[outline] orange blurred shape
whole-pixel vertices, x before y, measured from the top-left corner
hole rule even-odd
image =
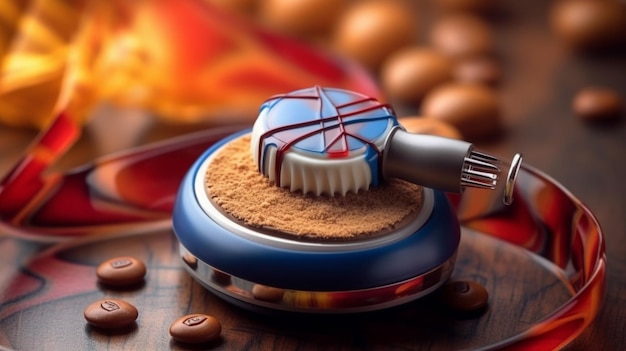
[[[272,95],[315,85],[330,86],[348,89],[379,98],[378,90],[368,75],[353,64],[311,47],[306,44],[271,33],[246,20],[201,0],[136,0],[88,1],[82,7],[80,1],[46,0],[32,1],[25,7],[20,0],[10,0],[0,7],[0,18],[19,16],[13,35],[2,34],[2,40],[10,42],[5,51],[0,50],[0,58],[4,57],[0,79],[0,123],[41,127],[58,108],[67,108],[72,115],[83,119],[94,105],[102,101],[108,101],[119,105],[145,108],[166,119],[177,122],[195,122],[207,120],[219,124],[253,121],[262,102]],[[23,23],[31,21],[42,30],[32,30]],[[9,6],[18,10],[6,12],[3,8]],[[26,42],[28,47],[19,47],[19,42]],[[40,42],[46,45],[34,48]]]
[[[58,99],[58,95],[63,83],[71,39],[78,28],[84,1],[44,0],[1,0],[0,5],[0,122],[18,126],[31,126],[42,127],[51,114]]]

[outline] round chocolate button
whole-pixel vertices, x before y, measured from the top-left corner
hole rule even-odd
[[[95,302],[86,307],[84,311],[84,317],[88,323],[96,327],[106,329],[119,329],[130,325],[138,318],[138,311],[136,307],[129,303],[118,299],[103,299]]]
[[[146,265],[141,261],[132,257],[125,256],[110,259],[100,264],[97,269],[96,273],[99,281],[104,284],[119,287],[132,285],[140,283],[143,280],[146,273]]]
[[[169,331],[173,339],[179,342],[191,344],[198,344],[208,342],[216,339],[221,334],[221,323],[215,317],[203,314],[191,314],[182,317],[173,322],[170,326]]]
[[[485,307],[488,302],[488,293],[484,287],[476,282],[468,281],[450,281],[441,288],[440,295],[441,301],[449,308],[454,311],[461,312],[471,312],[479,310]]]

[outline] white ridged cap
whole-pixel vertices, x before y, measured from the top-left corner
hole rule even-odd
[[[370,185],[378,183],[380,161],[387,136],[392,128],[398,124],[391,109],[368,97],[352,92],[336,89],[314,87],[293,92],[287,95],[274,97],[264,104],[254,125],[251,136],[251,154],[260,172],[281,187],[316,195],[344,195],[349,192],[356,192],[369,189]],[[331,141],[344,138],[341,148],[334,150]]]

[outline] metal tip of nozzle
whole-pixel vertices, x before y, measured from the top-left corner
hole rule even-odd
[[[501,171],[498,165],[504,164],[504,162],[493,156],[472,150],[469,155],[465,158],[461,178],[461,185],[464,187],[471,187],[492,190],[496,188]],[[516,154],[513,158],[510,165],[504,187],[503,201],[505,205],[510,205],[513,201],[513,195],[514,185],[521,165],[522,159],[521,154]]]
[[[496,187],[498,178],[501,171],[497,165],[502,162],[498,159],[489,155],[472,150],[469,155],[465,158],[461,178],[461,185],[464,187],[473,187],[487,189],[495,189]]]

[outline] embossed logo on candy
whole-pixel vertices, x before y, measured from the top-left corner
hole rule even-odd
[[[114,302],[109,300],[107,300],[101,303],[101,307],[105,310],[109,312],[115,311],[120,309],[120,306]]]
[[[206,320],[207,318],[203,316],[193,316],[184,320],[183,323],[184,324],[188,326],[194,326],[199,324]]]
[[[398,123],[392,108],[370,97],[346,90],[316,86],[269,98],[261,107],[259,115],[253,128],[251,139],[251,154],[260,171],[278,186],[317,195],[326,194],[330,195],[339,194],[344,195],[350,191],[354,192],[378,185],[382,153],[387,135]]]

